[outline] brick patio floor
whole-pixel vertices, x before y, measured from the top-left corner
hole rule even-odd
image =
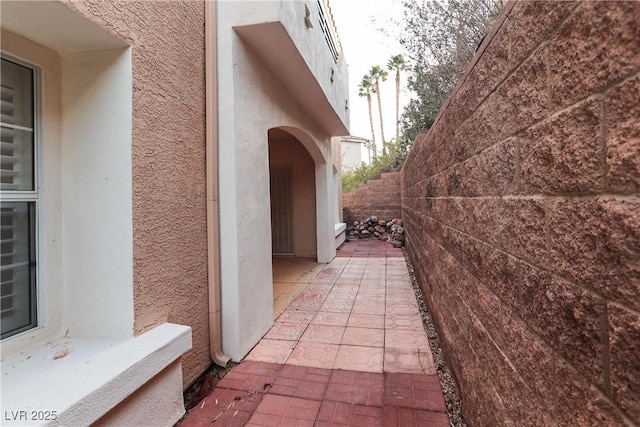
[[[449,426],[444,400],[402,252],[387,243],[375,241],[353,241],[344,245],[334,260],[323,268],[310,283],[277,318],[274,325],[241,364],[233,368],[216,386],[215,390],[195,407],[181,423],[180,427],[214,426]]]

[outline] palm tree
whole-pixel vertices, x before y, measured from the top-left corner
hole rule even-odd
[[[372,135],[372,144],[373,148],[374,158],[377,158],[377,149],[375,139],[374,127],[373,120],[372,109],[371,94],[376,93],[376,89],[373,84],[369,75],[364,75],[359,86],[359,91],[358,95],[367,98],[370,123]]]
[[[379,111],[381,131],[382,147],[383,155],[386,155],[386,147],[385,142],[383,120],[381,103],[380,84],[380,80],[385,81],[388,75],[387,71],[377,65],[372,67],[369,73],[370,78],[375,84],[375,92],[377,96]]]
[[[396,144],[399,140],[399,107],[400,85],[400,73],[403,71],[407,71],[409,67],[404,58],[402,54],[398,54],[391,57],[387,64],[387,68],[391,71],[395,71],[396,73],[395,80],[396,78]]]

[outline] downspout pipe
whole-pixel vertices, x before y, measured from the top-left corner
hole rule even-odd
[[[205,67],[206,135],[206,178],[207,212],[208,269],[209,322],[210,354],[214,363],[225,368],[230,359],[222,350],[221,319],[220,262],[218,183],[218,147],[217,86],[216,5],[213,0],[206,0],[205,5]]]

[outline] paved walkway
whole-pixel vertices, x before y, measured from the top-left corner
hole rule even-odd
[[[181,427],[214,426],[449,426],[444,400],[402,252],[387,243],[374,241],[356,241],[345,244],[334,260],[326,265],[276,320],[275,324],[241,364],[235,367],[218,383],[214,392],[204,399],[181,423]]]

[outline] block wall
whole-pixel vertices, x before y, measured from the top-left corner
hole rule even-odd
[[[375,180],[371,180],[364,186],[360,187],[351,193],[346,193],[342,195],[344,220],[348,225],[352,225],[353,221],[365,219],[373,215],[377,216],[382,219],[387,219],[401,218],[401,199],[400,176],[399,172],[392,173],[383,173],[380,179]]]
[[[461,389],[467,419],[472,426],[523,425],[638,425],[640,419],[640,2],[510,2],[430,130],[418,136],[402,172],[402,206],[409,254],[439,329],[441,341]]]

